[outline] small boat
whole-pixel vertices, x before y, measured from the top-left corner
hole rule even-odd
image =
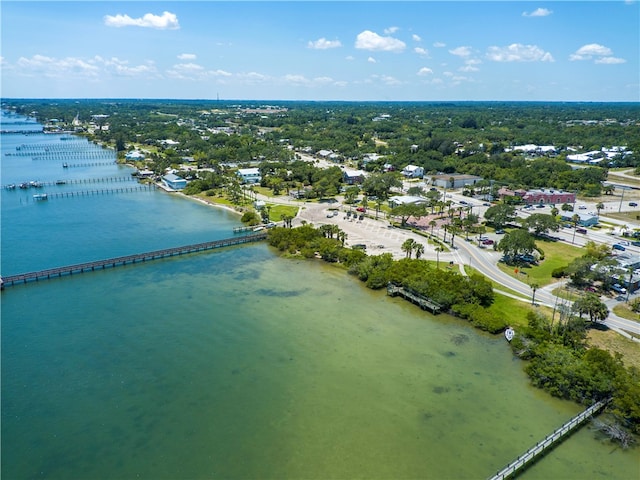
[[[44,194],[37,194],[33,195],[33,199],[39,201],[47,200],[48,199],[48,195],[46,193]]]
[[[24,189],[28,189],[30,187],[29,183],[25,182],[19,184],[19,188]]]
[[[510,327],[509,327],[505,330],[504,334],[507,341],[511,342],[515,335],[515,330]]]
[[[64,180],[56,180],[56,185],[61,185],[66,184],[66,181]]]
[[[16,188],[16,185],[14,184],[8,184],[10,185],[6,185],[6,189],[12,190]]]

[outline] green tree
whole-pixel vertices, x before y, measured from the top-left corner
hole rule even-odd
[[[489,207],[484,214],[485,219],[497,229],[502,228],[507,224],[514,221],[516,217],[515,210],[515,206],[503,203],[502,203]]]
[[[605,320],[609,314],[609,311],[606,305],[602,302],[598,296],[592,293],[586,293],[585,295],[576,300],[573,304],[572,309],[582,317],[584,315],[588,315],[590,322],[601,322]]]
[[[533,231],[536,236],[540,236],[550,231],[558,231],[560,226],[559,223],[555,217],[551,215],[538,213],[534,213],[522,221],[522,225],[526,228],[533,230]]]
[[[517,229],[506,233],[497,245],[497,249],[503,252],[506,258],[513,260],[515,259],[520,255],[532,253],[536,247],[534,238],[528,231],[521,229]]]
[[[402,251],[405,252],[406,258],[411,258],[412,253],[415,245],[415,241],[411,238],[408,238],[402,243],[401,248]]]

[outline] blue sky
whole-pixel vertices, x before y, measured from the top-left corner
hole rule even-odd
[[[1,0],[1,95],[5,98],[135,98],[297,100],[429,101],[450,100],[558,101],[640,101],[640,14],[638,1],[577,2],[573,1],[539,2],[432,1],[318,2],[174,1],[146,2],[48,1],[42,2]]]

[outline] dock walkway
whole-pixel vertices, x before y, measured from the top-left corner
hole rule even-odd
[[[439,313],[442,307],[438,304],[425,296],[390,282],[387,286],[387,294],[393,297],[399,295],[415,304],[419,306],[424,310],[429,310],[434,314]]]
[[[490,478],[489,480],[502,480],[511,478],[517,473],[526,468],[562,439],[576,429],[583,425],[584,422],[603,409],[612,399],[607,399],[596,403],[577,415],[532,447]]]
[[[220,240],[177,247],[130,255],[66,266],[32,272],[4,277],[0,279],[1,288],[18,284],[25,284],[31,281],[36,281],[91,271],[141,262],[178,255],[253,242],[266,239],[267,232],[257,233]]]

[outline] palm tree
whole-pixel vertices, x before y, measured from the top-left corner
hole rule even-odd
[[[436,268],[439,269],[439,256],[440,252],[444,251],[444,248],[441,246],[437,246],[435,249],[437,256],[437,261]]]
[[[414,243],[413,249],[415,252],[416,259],[420,259],[421,257],[424,253],[425,249],[424,245],[416,242],[417,243]]]
[[[535,296],[536,292],[539,287],[539,284],[535,282],[531,282],[530,286],[533,292],[532,299],[532,305],[536,306],[535,305]]]
[[[598,217],[599,215],[601,210],[605,208],[604,204],[602,202],[598,202],[595,206],[595,207],[597,211]]]
[[[431,220],[429,223],[430,228],[431,226],[431,235],[433,238],[433,232],[434,228],[437,224],[438,223],[434,220]]]
[[[574,232],[572,240],[572,244],[576,243],[575,242],[575,238],[578,222],[579,224],[580,218],[578,214],[574,214],[571,219],[571,221],[573,224],[574,228]]]
[[[403,250],[406,254],[406,258],[411,258],[415,242],[412,238],[407,238],[409,239],[405,240],[401,246],[402,252]]]

